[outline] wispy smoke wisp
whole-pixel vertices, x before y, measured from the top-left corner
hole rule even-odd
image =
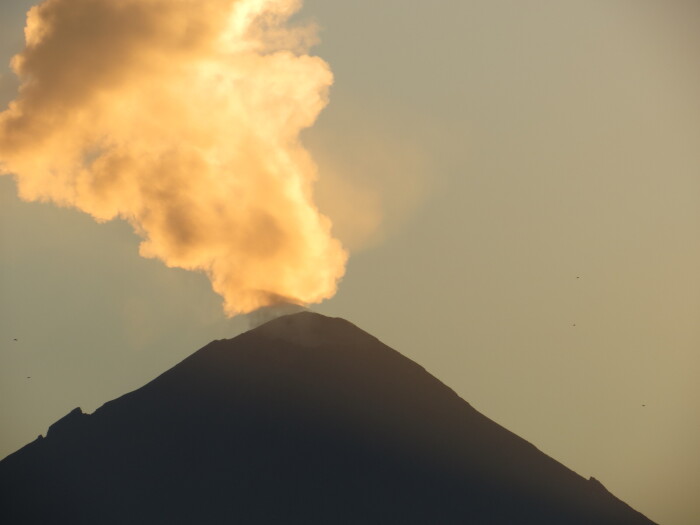
[[[301,130],[312,125],[326,103],[332,75],[325,61],[307,54],[316,36],[312,26],[291,27],[287,20],[301,6],[297,0],[48,0],[28,12],[25,49],[11,63],[22,84],[18,96],[0,116],[0,172],[14,174],[21,198],[79,208],[101,222],[118,217],[129,221],[143,239],[140,254],[161,259],[169,266],[206,272],[215,291],[223,296],[226,313],[232,315],[283,302],[316,303],[334,294],[348,255],[330,233],[331,224],[314,206],[312,189],[317,167],[298,139]]]

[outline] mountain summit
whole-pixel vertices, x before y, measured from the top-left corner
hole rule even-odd
[[[345,320],[304,312],[278,318],[233,339],[214,341],[141,388],[105,404],[89,416],[76,409],[50,427],[46,437],[41,437],[0,462],[0,522],[11,524],[271,524],[338,525],[349,524],[487,524],[648,525],[652,522],[613,496],[596,479],[584,479],[512,433],[482,415],[424,369]]]

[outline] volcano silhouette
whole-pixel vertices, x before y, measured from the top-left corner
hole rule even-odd
[[[276,319],[233,339],[214,341],[140,389],[107,403],[89,416],[76,409],[50,427],[46,437],[41,437],[0,462],[0,523],[17,524],[335,524],[557,524],[652,524],[650,520],[613,496],[596,479],[584,479],[512,433],[483,416],[425,370],[345,320],[304,312]]]

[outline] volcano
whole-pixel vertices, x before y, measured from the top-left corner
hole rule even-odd
[[[320,524],[324,525],[355,524],[571,524],[649,525],[651,521],[609,493],[597,480],[583,478],[484,416],[421,367],[345,320],[304,312],[280,317],[234,338],[212,342],[143,387],[109,402],[88,416],[78,408],[51,426],[46,434],[0,462],[0,522],[10,524]]]

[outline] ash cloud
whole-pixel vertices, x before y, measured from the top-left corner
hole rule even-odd
[[[311,304],[332,296],[344,271],[347,253],[331,234],[331,222],[317,210],[312,194],[317,167],[299,140],[300,131],[312,125],[325,104],[333,75],[324,60],[307,54],[316,37],[313,26],[290,27],[288,20],[301,6],[295,0],[47,0],[29,11],[25,30],[26,48],[11,61],[20,82],[19,95],[0,116],[0,173],[14,175],[21,199],[75,207],[102,221],[120,218],[128,221],[142,238],[140,254],[161,259],[167,266],[206,272],[230,316],[277,304],[280,297],[293,304]]]

